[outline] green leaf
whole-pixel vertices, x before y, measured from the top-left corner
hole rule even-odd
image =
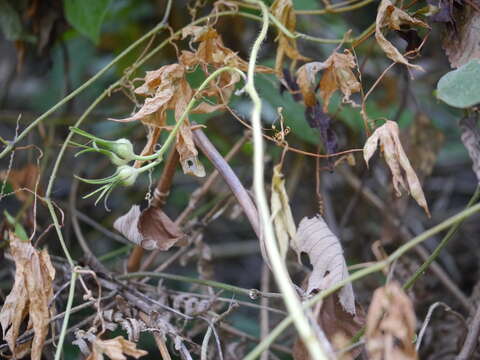
[[[441,100],[451,106],[459,108],[467,108],[480,103],[480,60],[474,59],[468,63],[455,70],[449,72],[440,79],[437,86],[436,96]]]
[[[9,2],[6,0],[0,0],[0,27],[6,39],[10,41],[19,40],[22,34],[22,26],[19,15]]]
[[[101,27],[108,8],[112,0],[63,0],[64,4],[65,15],[68,21],[77,31],[91,39],[94,43],[98,43]]]

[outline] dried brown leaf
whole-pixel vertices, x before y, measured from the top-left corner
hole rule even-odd
[[[150,206],[142,212],[138,224],[138,228],[145,242],[155,242],[155,247],[164,252],[174,245],[180,245],[179,242],[184,239],[185,235],[177,225],[159,208]]]
[[[365,162],[368,164],[369,160],[376,150],[379,142],[383,150],[385,160],[392,173],[393,185],[397,196],[401,196],[400,186],[404,188],[417,202],[425,211],[430,218],[430,215],[427,203],[419,180],[409,161],[400,141],[399,134],[399,129],[397,123],[393,121],[387,120],[385,124],[375,130],[373,134],[367,139],[363,149]],[[404,172],[402,175],[402,168]]]
[[[345,50],[343,54],[335,52],[325,61],[326,68],[324,73],[320,82],[320,95],[323,101],[323,111],[328,113],[328,107],[331,97],[335,91],[340,90],[343,94],[343,102],[348,103],[352,103],[350,97],[353,93],[360,92],[361,86],[352,70],[356,68],[355,58],[349,50]]]
[[[285,260],[291,239],[294,239],[296,232],[296,228],[291,209],[289,203],[289,199],[285,187],[285,182],[283,174],[281,172],[281,164],[279,164],[274,167],[272,181],[271,204],[271,212],[279,249],[282,258]]]
[[[235,67],[245,72],[248,67],[248,63],[239,57],[237,53],[233,51],[224,45],[221,37],[214,28],[208,25],[202,26],[189,25],[182,30],[182,38],[191,37],[191,42],[199,44],[195,52],[189,51],[182,51],[179,62],[190,68],[199,65],[206,75],[211,67],[218,68],[226,66]],[[215,81],[210,88],[205,91],[206,96],[213,96],[219,99],[219,103],[228,103],[235,86],[241,79],[240,75],[236,72],[223,72]],[[265,73],[273,73],[272,69],[262,66],[257,66],[255,71]]]
[[[31,190],[33,193],[35,190],[36,184],[39,178],[40,173],[38,165],[33,164],[28,164],[20,169],[16,170],[12,170],[9,172],[6,170],[0,172],[0,180],[3,181],[7,180],[12,186],[16,196],[20,201],[24,202],[29,198],[31,194],[25,191],[17,191],[23,188]]]
[[[327,64],[320,62],[311,62],[306,64],[305,64],[298,69],[296,74],[297,76],[297,83],[300,89],[300,91],[303,97],[305,106],[310,107],[315,106],[316,102],[315,94],[316,82],[316,76],[318,72],[322,70],[327,68]]]
[[[385,28],[396,30],[402,30],[402,26],[418,26],[420,27],[429,28],[428,24],[418,19],[412,17],[404,11],[394,6],[390,0],[382,0],[377,11],[375,36],[378,44],[389,58],[395,62],[400,63],[412,68],[419,70],[424,70],[421,66],[412,64],[406,59],[392,43],[387,40],[383,32]]]
[[[370,360],[396,359],[394,360],[417,360],[417,355],[413,341],[415,336],[416,322],[415,315],[411,301],[402,289],[397,283],[391,283],[376,290],[373,296],[368,312],[366,330],[366,346]]]
[[[335,52],[327,58],[326,62],[311,62],[303,65],[297,71],[297,82],[304,100],[304,104],[308,107],[312,107],[316,105],[315,91],[317,82],[315,78],[317,73],[322,70],[325,70],[321,78],[319,86],[320,88],[320,95],[323,101],[323,112],[328,112],[328,107],[331,97],[335,91],[340,90],[343,94],[343,102],[352,103],[350,99],[351,95],[361,90],[361,86],[352,70],[356,68],[356,62],[354,56],[349,50],[345,50],[344,53]]]
[[[185,66],[178,64],[172,64],[163,66],[157,70],[147,72],[142,85],[135,90],[136,93],[147,97],[141,109],[131,117],[123,119],[109,119],[120,122],[129,122],[138,120],[147,125],[162,127],[166,125],[166,110],[175,108],[178,97],[187,96],[191,97],[192,93],[191,89],[185,94],[179,92],[179,84],[185,76]]]
[[[320,291],[324,290],[346,278],[349,274],[343,254],[343,250],[339,240],[331,231],[321,216],[318,215],[309,219],[306,217],[301,220],[298,229],[296,239],[292,244],[299,257],[303,253],[307,254],[313,267],[313,270],[309,278],[306,292],[309,294],[316,291]],[[341,288],[338,293],[339,301],[345,311],[353,315],[356,314],[354,293],[351,282]]]
[[[480,59],[480,41],[478,40],[480,36],[480,13],[471,6],[463,6],[461,10],[456,10],[461,12],[455,16],[456,22],[456,27],[457,31],[451,31],[447,32],[442,45],[453,68],[457,68],[467,63],[473,59]],[[446,6],[450,6],[448,3]]]
[[[126,237],[130,241],[148,250],[157,249],[165,251],[176,245],[183,245],[182,241],[186,235],[180,229],[160,208],[156,207],[150,206],[141,212],[138,205],[133,205],[130,210],[114,222],[114,228]]]
[[[278,29],[278,34],[277,38],[278,44],[276,59],[275,69],[278,74],[282,74],[283,64],[283,60],[285,55],[293,60],[309,61],[310,59],[300,54],[297,48],[296,39],[288,37],[285,33]],[[270,8],[272,15],[276,17],[280,23],[282,23],[286,29],[293,33],[296,28],[296,17],[293,6],[292,0],[275,0]]]
[[[22,241],[10,232],[10,250],[16,266],[14,286],[5,301],[0,313],[0,323],[2,327],[3,337],[7,342],[14,356],[21,359],[30,350],[32,360],[40,360],[44,343],[48,333],[49,321],[54,312],[48,307],[53,296],[53,290],[52,283],[55,276],[55,271],[46,250],[40,251],[34,249],[30,242]],[[16,341],[20,333],[20,326],[28,318],[28,324],[25,331],[33,329],[34,333],[33,340],[27,345],[16,346]]]
[[[136,344],[123,338],[122,336],[118,336],[114,338],[106,340],[102,340],[98,338],[93,342],[92,351],[86,360],[104,360],[105,355],[112,360],[127,360],[127,357],[125,355],[131,356],[137,359],[148,354],[147,351],[136,348]]]

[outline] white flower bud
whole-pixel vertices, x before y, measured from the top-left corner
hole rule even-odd
[[[134,159],[135,155],[132,143],[131,143],[128,139],[122,138],[113,142],[109,147],[112,152],[116,153],[119,157],[129,161]]]
[[[131,166],[126,165],[122,165],[117,168],[117,175],[119,180],[121,184],[126,186],[130,186],[134,184],[138,175],[138,170]]]

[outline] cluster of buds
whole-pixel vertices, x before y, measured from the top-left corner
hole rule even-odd
[[[71,127],[70,130],[74,133],[82,136],[90,140],[89,145],[81,144],[71,141],[70,144],[84,149],[75,154],[75,157],[88,152],[96,152],[107,156],[117,168],[114,174],[108,177],[100,179],[88,179],[75,176],[80,180],[86,183],[99,185],[103,185],[83,198],[87,198],[99,194],[95,204],[96,204],[103,198],[108,196],[116,185],[130,186],[134,184],[139,174],[151,169],[157,165],[162,160],[158,153],[147,156],[142,156],[135,154],[132,143],[128,139],[106,140],[95,136],[76,127]],[[148,161],[153,161],[142,167],[138,168],[128,165],[133,160]]]

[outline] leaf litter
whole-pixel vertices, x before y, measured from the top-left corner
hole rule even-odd
[[[7,342],[14,357],[21,358],[30,352],[31,360],[40,360],[42,356],[42,350],[47,336],[50,319],[54,314],[54,308],[50,306],[53,295],[52,283],[55,277],[55,270],[51,262],[49,254],[46,250],[36,250],[29,241],[22,241],[13,234],[9,232],[10,246],[10,251],[16,265],[14,284],[0,311],[0,323],[2,327],[3,337]],[[28,319],[28,325],[24,331],[34,330],[34,339],[20,345],[16,345],[16,341],[20,334],[21,325]]]

